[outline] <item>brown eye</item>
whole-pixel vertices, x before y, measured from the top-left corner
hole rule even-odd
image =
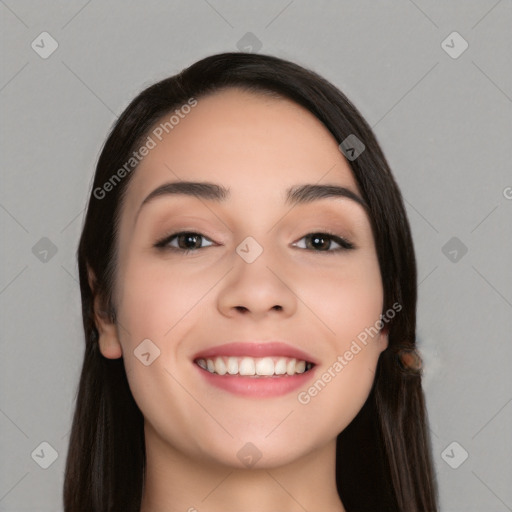
[[[154,247],[165,248],[178,251],[187,252],[196,250],[207,247],[201,245],[202,241],[208,240],[212,246],[214,244],[202,234],[194,232],[179,232],[171,235],[156,243]]]
[[[319,232],[317,233],[311,233],[303,237],[301,240],[306,240],[305,246],[299,248],[305,248],[305,249],[317,252],[333,252],[353,249],[354,245],[350,242],[336,235]],[[332,248],[333,243],[339,247]]]
[[[310,243],[305,245],[310,249],[327,250],[331,247],[331,238],[322,234],[313,234],[306,237],[306,238]]]

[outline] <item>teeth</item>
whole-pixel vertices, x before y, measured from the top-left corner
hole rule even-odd
[[[267,357],[266,358],[260,359],[257,361],[256,366],[256,374],[259,375],[265,376],[269,376],[274,374],[274,363],[272,359],[273,358]]]
[[[276,375],[285,375],[287,366],[287,362],[286,358],[279,358],[275,364],[274,371]]]
[[[233,375],[238,374],[238,359],[235,357],[229,357],[228,359],[228,363],[227,367],[229,375]]]
[[[306,368],[306,361],[302,360],[297,362],[295,368],[296,373],[304,373]]]
[[[242,357],[219,357],[212,359],[198,359],[196,362],[200,367],[212,373],[220,375],[262,376],[285,375],[291,376],[296,374],[300,374],[312,368],[314,364],[301,360],[297,360],[293,358],[279,357],[266,357],[262,358]]]
[[[248,357],[244,357],[241,361],[239,365],[239,371],[238,373],[245,376],[250,375],[255,375],[255,363],[253,359]]]
[[[223,359],[221,357],[217,357],[215,361],[215,373],[216,373],[220,375],[225,375],[227,371],[226,366]]]

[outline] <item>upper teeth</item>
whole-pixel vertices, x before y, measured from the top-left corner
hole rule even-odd
[[[262,376],[283,375],[293,375],[297,373],[303,373],[313,365],[303,360],[298,360],[294,358],[280,357],[266,357],[262,358],[242,357],[223,357],[219,356],[214,359],[199,359],[195,361],[199,366],[211,373],[222,375],[226,374],[247,376],[256,375]]]

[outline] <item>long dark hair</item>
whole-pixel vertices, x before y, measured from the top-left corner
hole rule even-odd
[[[338,492],[348,512],[437,512],[437,499],[420,368],[405,364],[403,354],[415,349],[417,290],[417,272],[412,237],[401,194],[371,128],[344,94],[319,75],[296,64],[269,55],[240,53],[223,53],[202,59],[178,74],[163,80],[142,91],[126,108],[111,131],[100,155],[77,253],[86,346],[69,444],[64,483],[64,511],[69,512],[139,512],[144,484],[145,456],[143,417],[130,392],[122,359],[107,359],[100,353],[93,311],[94,297],[100,297],[106,314],[115,321],[116,314],[113,293],[115,278],[117,229],[124,192],[135,170],[116,174],[122,177],[103,198],[99,191],[129,160],[156,122],[193,98],[197,99],[226,87],[236,87],[288,98],[307,109],[321,121],[339,143],[354,134],[366,147],[357,159],[347,159],[359,188],[368,206],[384,290],[383,314],[398,302],[403,308],[388,324],[390,345],[380,356],[372,389],[366,403],[351,424],[338,436],[336,472]],[[95,282],[90,285],[87,266],[94,272]]]

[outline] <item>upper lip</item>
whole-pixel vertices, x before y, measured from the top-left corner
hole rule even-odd
[[[309,354],[287,343],[276,341],[269,341],[265,342],[259,341],[249,341],[245,342],[236,342],[228,343],[208,348],[197,353],[193,356],[193,360],[200,359],[210,359],[219,356],[233,356],[237,357],[246,356],[255,358],[270,357],[274,356],[279,357],[287,357],[305,361],[310,363],[317,364],[316,360]]]

